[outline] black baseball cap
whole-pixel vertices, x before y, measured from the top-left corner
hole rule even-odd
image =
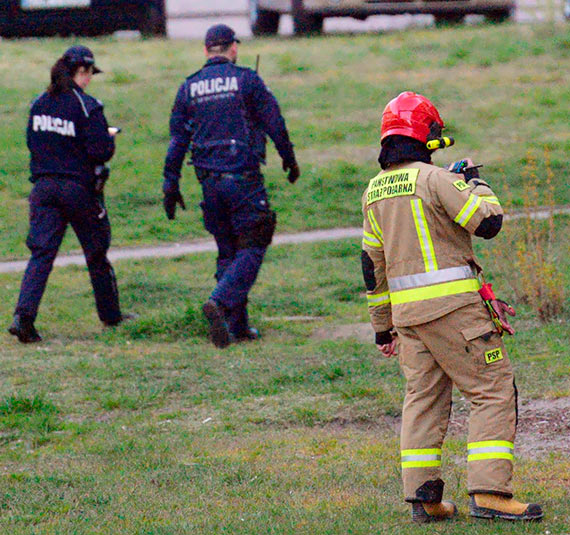
[[[226,45],[230,44],[234,42],[240,43],[240,40],[236,38],[234,30],[228,26],[223,24],[218,24],[209,28],[206,34],[205,39],[205,44],[206,48],[222,45]]]
[[[94,56],[92,52],[89,48],[80,45],[76,45],[68,49],[63,56],[72,67],[77,65],[84,66],[93,66],[93,74],[104,72],[96,66]]]

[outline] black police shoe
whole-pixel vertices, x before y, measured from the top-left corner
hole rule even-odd
[[[242,331],[237,334],[231,333],[232,342],[236,342],[251,341],[261,338],[261,335],[258,329],[253,327],[249,327],[244,331]]]
[[[215,346],[221,348],[227,347],[231,342],[229,329],[222,306],[212,300],[209,300],[203,305],[202,310],[207,319],[210,324],[210,337]]]
[[[25,344],[41,342],[42,338],[34,327],[33,320],[19,315],[15,315],[12,324],[8,330],[9,333],[17,337],[20,342]]]
[[[120,318],[116,320],[112,321],[103,321],[104,326],[107,327],[113,327],[125,322],[132,321],[133,321],[139,318],[138,314],[130,313],[126,313],[128,314],[122,314]]]

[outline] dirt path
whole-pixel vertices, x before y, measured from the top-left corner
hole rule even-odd
[[[183,243],[165,244],[153,246],[122,248],[112,248],[108,254],[111,262],[127,259],[158,258],[163,257],[178,257],[193,254],[216,251],[216,245],[214,241],[205,239]],[[274,237],[273,245],[295,244],[325,241],[331,241],[349,238],[359,238],[362,231],[360,227],[327,229],[287,234],[278,234]],[[56,260],[54,265],[59,267],[71,265],[85,265],[83,254],[60,255]],[[0,262],[0,273],[21,272],[25,270],[27,264],[27,260]],[[543,208],[533,211],[533,218],[544,219],[549,216],[549,209]],[[570,206],[561,206],[554,209],[555,214],[570,214]],[[513,213],[505,217],[506,221],[525,217],[525,213]]]

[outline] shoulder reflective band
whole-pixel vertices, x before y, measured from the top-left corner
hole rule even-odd
[[[398,277],[388,279],[388,285],[391,292],[430,285],[462,279],[470,279],[474,277],[472,270],[469,266],[458,266],[425,273],[421,273]]]
[[[365,244],[371,247],[377,248],[381,248],[383,243],[372,234],[365,231],[363,233],[363,244]]]
[[[435,467],[441,467],[441,456],[442,450],[439,448],[430,448],[428,449],[419,449],[401,450],[401,462],[402,468],[412,468]]]
[[[377,222],[372,210],[368,210],[367,213],[368,219],[371,226],[371,228],[375,236],[379,241],[382,245],[383,243],[383,234],[381,229],[378,223]]]
[[[395,305],[421,301],[458,294],[472,292],[477,292],[479,289],[479,282],[475,279],[469,279],[465,280],[461,280],[429,286],[398,291],[390,293],[391,303]]]
[[[424,261],[426,272],[437,270],[438,268],[432,240],[424,213],[422,201],[421,199],[412,199],[411,201],[412,212],[421,249]]]
[[[481,199],[485,202],[492,204],[494,204],[500,206],[500,203],[497,197],[495,196],[481,196]]]
[[[468,224],[468,223],[477,210],[482,201],[482,197],[472,194],[470,194],[469,198],[463,207],[453,221],[464,227]]]
[[[390,296],[389,292],[384,292],[379,294],[367,294],[368,307],[384,305],[390,303]]]
[[[514,460],[514,443],[507,441],[479,441],[481,442],[468,443],[468,461],[472,461],[498,459]]]

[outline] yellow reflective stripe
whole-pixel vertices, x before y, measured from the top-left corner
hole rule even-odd
[[[464,227],[466,226],[472,217],[475,213],[482,201],[482,197],[476,196],[478,195],[471,194],[463,207],[453,221]]]
[[[492,440],[494,441],[483,441],[468,443],[467,449],[468,453],[468,461],[472,461],[496,459],[514,460],[514,444],[509,441]]]
[[[427,449],[410,449],[401,451],[401,464],[402,468],[412,468],[435,467],[441,466],[441,456],[442,450],[439,448],[429,448]]]
[[[382,242],[376,238],[373,234],[363,231],[364,236],[363,239],[363,243],[376,248],[381,248],[382,246]]]
[[[483,441],[468,443],[467,446],[468,450],[475,448],[488,447],[505,447],[509,448],[514,449],[514,443],[507,441],[495,440],[490,441]]]
[[[441,461],[433,460],[431,461],[420,461],[402,462],[401,464],[402,468],[414,468],[433,467],[437,467],[441,466]]]
[[[423,257],[426,272],[434,271],[438,269],[433,243],[426,220],[421,199],[412,199],[411,202],[412,212],[421,249]]]
[[[495,196],[481,196],[481,199],[485,202],[496,205],[500,206],[500,202],[498,198]]]
[[[377,306],[386,304],[390,303],[390,296],[389,291],[378,294],[367,294],[367,300],[369,306]]]
[[[514,454],[505,452],[491,452],[487,453],[483,453],[475,454],[468,455],[468,462],[480,460],[499,459],[514,460]]]
[[[373,232],[375,236],[380,242],[382,245],[384,241],[383,238],[383,234],[381,229],[377,222],[373,213],[372,214],[372,210],[368,210],[367,215],[368,213],[368,218]]]
[[[393,305],[408,303],[426,300],[479,290],[479,285],[477,279],[469,279],[465,280],[461,280],[435,285],[404,290],[391,293],[391,301]]]

